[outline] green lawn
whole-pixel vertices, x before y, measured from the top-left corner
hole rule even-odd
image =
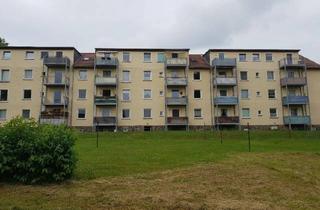
[[[99,133],[99,148],[96,147],[96,133],[77,133],[78,138],[75,147],[79,161],[73,179],[59,184],[39,185],[38,186],[0,183],[0,209],[89,209],[262,209],[320,209],[320,132],[293,132],[289,139],[289,133],[284,131],[270,132],[255,131],[251,133],[252,152],[248,152],[247,132],[229,131],[222,133],[224,143],[220,144],[220,135],[216,132],[187,132],[113,133]]]
[[[232,154],[248,152],[248,146],[247,133],[243,131],[230,131],[226,132],[222,132],[223,143],[220,142],[220,134],[216,132],[147,132],[125,133],[99,133],[99,145],[97,149],[96,144],[96,133],[84,134],[78,134],[78,139],[76,143],[76,150],[78,154],[79,161],[75,176],[76,179],[90,179],[102,177],[130,175],[140,173],[150,172],[193,165],[199,163],[207,163],[225,158]],[[289,133],[285,131],[269,132],[271,131],[256,131],[251,133],[251,148],[252,152],[320,152],[320,132],[306,132],[300,131],[292,132],[290,139]]]

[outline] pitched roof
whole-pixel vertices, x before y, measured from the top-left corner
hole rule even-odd
[[[301,55],[300,56],[300,57],[304,62],[306,65],[307,69],[320,69],[320,64],[316,63],[316,62],[309,59]]]
[[[81,57],[77,60],[75,61],[74,66],[76,68],[93,68],[94,66],[94,59],[95,53],[81,53]]]
[[[203,56],[199,54],[190,54],[189,57],[189,69],[210,69],[210,67],[209,63],[205,60]]]

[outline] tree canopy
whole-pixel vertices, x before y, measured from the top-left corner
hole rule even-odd
[[[0,37],[0,47],[4,47],[8,46],[8,44],[5,40],[5,39]]]

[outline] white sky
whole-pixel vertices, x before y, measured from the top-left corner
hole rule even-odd
[[[302,54],[320,63],[320,0],[156,0],[26,0],[1,0],[0,11],[0,37],[4,38],[12,45],[59,46],[73,46],[82,52],[92,52],[95,47],[129,47],[190,48],[192,53],[203,53],[210,48],[295,48],[302,49]]]

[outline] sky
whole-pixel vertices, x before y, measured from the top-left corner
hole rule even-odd
[[[178,48],[190,48],[192,53],[203,53],[210,48],[246,48],[301,49],[302,54],[320,63],[320,0],[156,0],[29,0],[2,0],[0,10],[0,37],[5,38],[10,45],[59,46],[73,46],[82,52],[93,52],[95,47]]]

